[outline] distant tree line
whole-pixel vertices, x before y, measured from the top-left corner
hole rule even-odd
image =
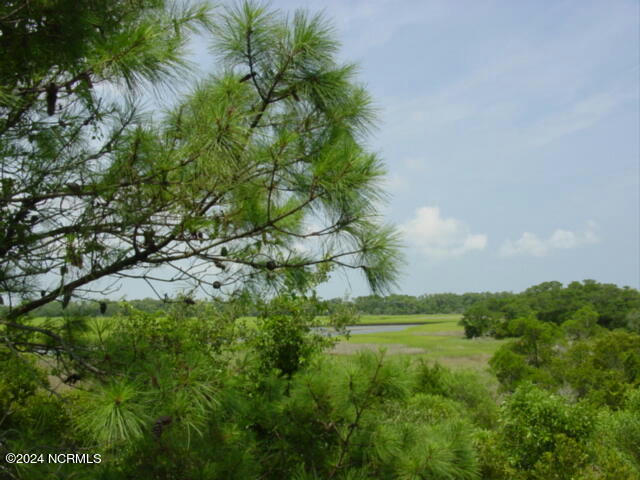
[[[495,336],[499,338],[511,336],[518,319],[534,319],[541,322],[560,326],[571,320],[575,320],[576,313],[587,307],[594,313],[597,325],[608,329],[623,328],[640,332],[640,291],[627,287],[619,287],[613,284],[602,284],[590,279],[582,282],[573,282],[564,287],[560,282],[552,281],[533,286],[518,294],[489,298],[474,304],[465,310],[461,323],[465,328],[465,335],[470,338],[486,335]]]
[[[475,304],[492,300],[500,301],[514,297],[514,293],[504,292],[493,293],[489,292],[456,294],[452,293],[427,294],[416,296],[394,294],[387,296],[372,295],[357,297],[350,299],[330,299],[323,302],[323,313],[330,314],[336,313],[345,307],[349,307],[361,314],[382,315],[457,313],[462,313]],[[41,317],[86,316],[102,315],[109,316],[122,314],[125,308],[121,301],[104,300],[97,300],[71,301],[64,309],[62,302],[52,302],[34,311],[32,316]],[[193,300],[188,298],[164,300],[155,298],[146,298],[126,301],[129,305],[142,312],[149,313],[166,312],[172,303],[181,302],[189,303]],[[247,310],[252,314],[252,307]]]
[[[468,337],[491,335],[501,323],[521,317],[534,316],[540,321],[561,324],[581,308],[587,305],[592,306],[598,313],[598,323],[604,327],[613,328],[625,326],[629,321],[634,322],[634,312],[640,312],[640,292],[632,288],[600,283],[593,280],[585,280],[581,282],[573,282],[564,287],[561,282],[553,281],[545,282],[531,287],[521,293],[503,292],[438,293],[414,296],[399,294],[384,296],[375,295],[330,299],[323,302],[322,313],[333,314],[347,306],[361,314],[378,315],[442,314],[458,313],[466,315],[463,321]],[[53,302],[36,310],[32,315],[43,317],[111,315],[123,314],[124,305],[116,300],[86,300],[70,303],[63,309],[62,302]],[[188,298],[165,300],[154,298],[133,299],[126,303],[141,311],[147,313],[166,312],[172,303],[193,301]],[[248,307],[248,313],[257,314],[256,308]]]
[[[352,299],[331,299],[326,302],[327,308],[331,313],[336,306],[349,305],[362,314],[383,315],[457,313],[462,313],[477,303],[493,300],[498,301],[511,298],[515,294],[508,292],[483,292],[481,293],[466,293],[462,294],[448,293],[426,294],[416,296],[396,294],[385,296],[372,295],[356,297]]]

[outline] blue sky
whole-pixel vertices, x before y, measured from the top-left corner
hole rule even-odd
[[[411,294],[448,291],[519,290],[548,279],[566,282],[588,278],[640,288],[640,204],[639,3],[635,1],[586,2],[382,1],[339,2],[283,1],[273,5],[287,10],[302,7],[324,10],[334,21],[343,44],[343,57],[361,63],[361,77],[380,106],[380,128],[370,143],[387,161],[392,199],[385,213],[388,220],[399,225],[404,232],[409,262],[398,291]],[[326,296],[367,294],[362,280],[338,276],[320,292]]]
[[[640,3],[636,1],[397,1],[385,0],[348,1],[283,0],[271,2],[275,8],[293,12],[297,7],[323,12],[332,20],[343,46],[340,57],[360,64],[360,80],[367,85],[379,108],[379,127],[368,144],[385,159],[389,172],[386,186],[392,198],[383,210],[386,219],[403,231],[408,263],[396,292],[411,294],[477,291],[519,291],[543,281],[557,280],[565,283],[586,278],[640,288]],[[319,290],[323,297],[367,295],[369,290],[358,275],[337,274]],[[193,58],[205,69],[214,66],[201,43],[193,44]]]

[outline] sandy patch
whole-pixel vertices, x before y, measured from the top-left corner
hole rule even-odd
[[[419,354],[427,352],[421,348],[409,347],[402,344],[378,343],[359,343],[339,342],[328,353],[338,355],[352,355],[358,352],[358,351],[369,350],[377,352],[380,348],[385,348],[388,354]]]
[[[464,337],[464,333],[460,331],[437,331],[435,332],[413,332],[413,335],[420,336],[443,336],[460,337]]]
[[[62,393],[67,392],[74,389],[72,385],[64,383],[63,379],[61,377],[47,373],[47,378],[50,390],[51,390],[57,393]],[[36,364],[41,368],[48,372],[53,368],[54,364],[53,360],[46,360],[42,357],[38,357],[36,360]]]

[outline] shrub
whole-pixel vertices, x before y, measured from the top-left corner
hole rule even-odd
[[[572,405],[560,397],[545,391],[530,384],[523,384],[514,393],[503,406],[501,418],[502,425],[501,432],[501,441],[504,447],[510,452],[511,462],[516,468],[532,469],[536,463],[542,459],[545,453],[555,454],[558,443],[564,436],[583,446],[588,440],[595,426],[594,412],[586,406],[580,404]]]
[[[490,360],[489,363],[496,376],[504,388],[508,390],[514,390],[519,383],[526,379],[530,379],[535,374],[536,370],[527,363],[525,357],[514,352],[512,344],[506,344],[498,348]]]
[[[257,332],[250,342],[251,347],[257,354],[263,371],[275,369],[284,375],[291,375],[309,362],[312,356],[326,348],[334,342],[330,338],[312,331],[312,327],[320,325],[316,318],[319,312],[319,304],[302,297],[297,297],[290,295],[283,295],[264,305],[257,321]]]

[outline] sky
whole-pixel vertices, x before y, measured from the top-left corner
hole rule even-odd
[[[484,291],[520,291],[544,281],[568,282],[587,279],[640,289],[640,3],[636,0],[584,1],[545,1],[277,0],[270,5],[290,13],[299,8],[323,12],[331,20],[342,43],[341,60],[360,64],[359,80],[369,89],[379,111],[379,128],[369,138],[368,147],[382,156],[389,170],[386,185],[391,200],[381,209],[387,222],[395,224],[403,234],[407,264],[394,292],[415,295],[426,293]],[[318,290],[323,298],[366,295],[371,292],[358,274],[337,273]],[[192,44],[192,58],[204,70],[215,67],[200,39]]]

